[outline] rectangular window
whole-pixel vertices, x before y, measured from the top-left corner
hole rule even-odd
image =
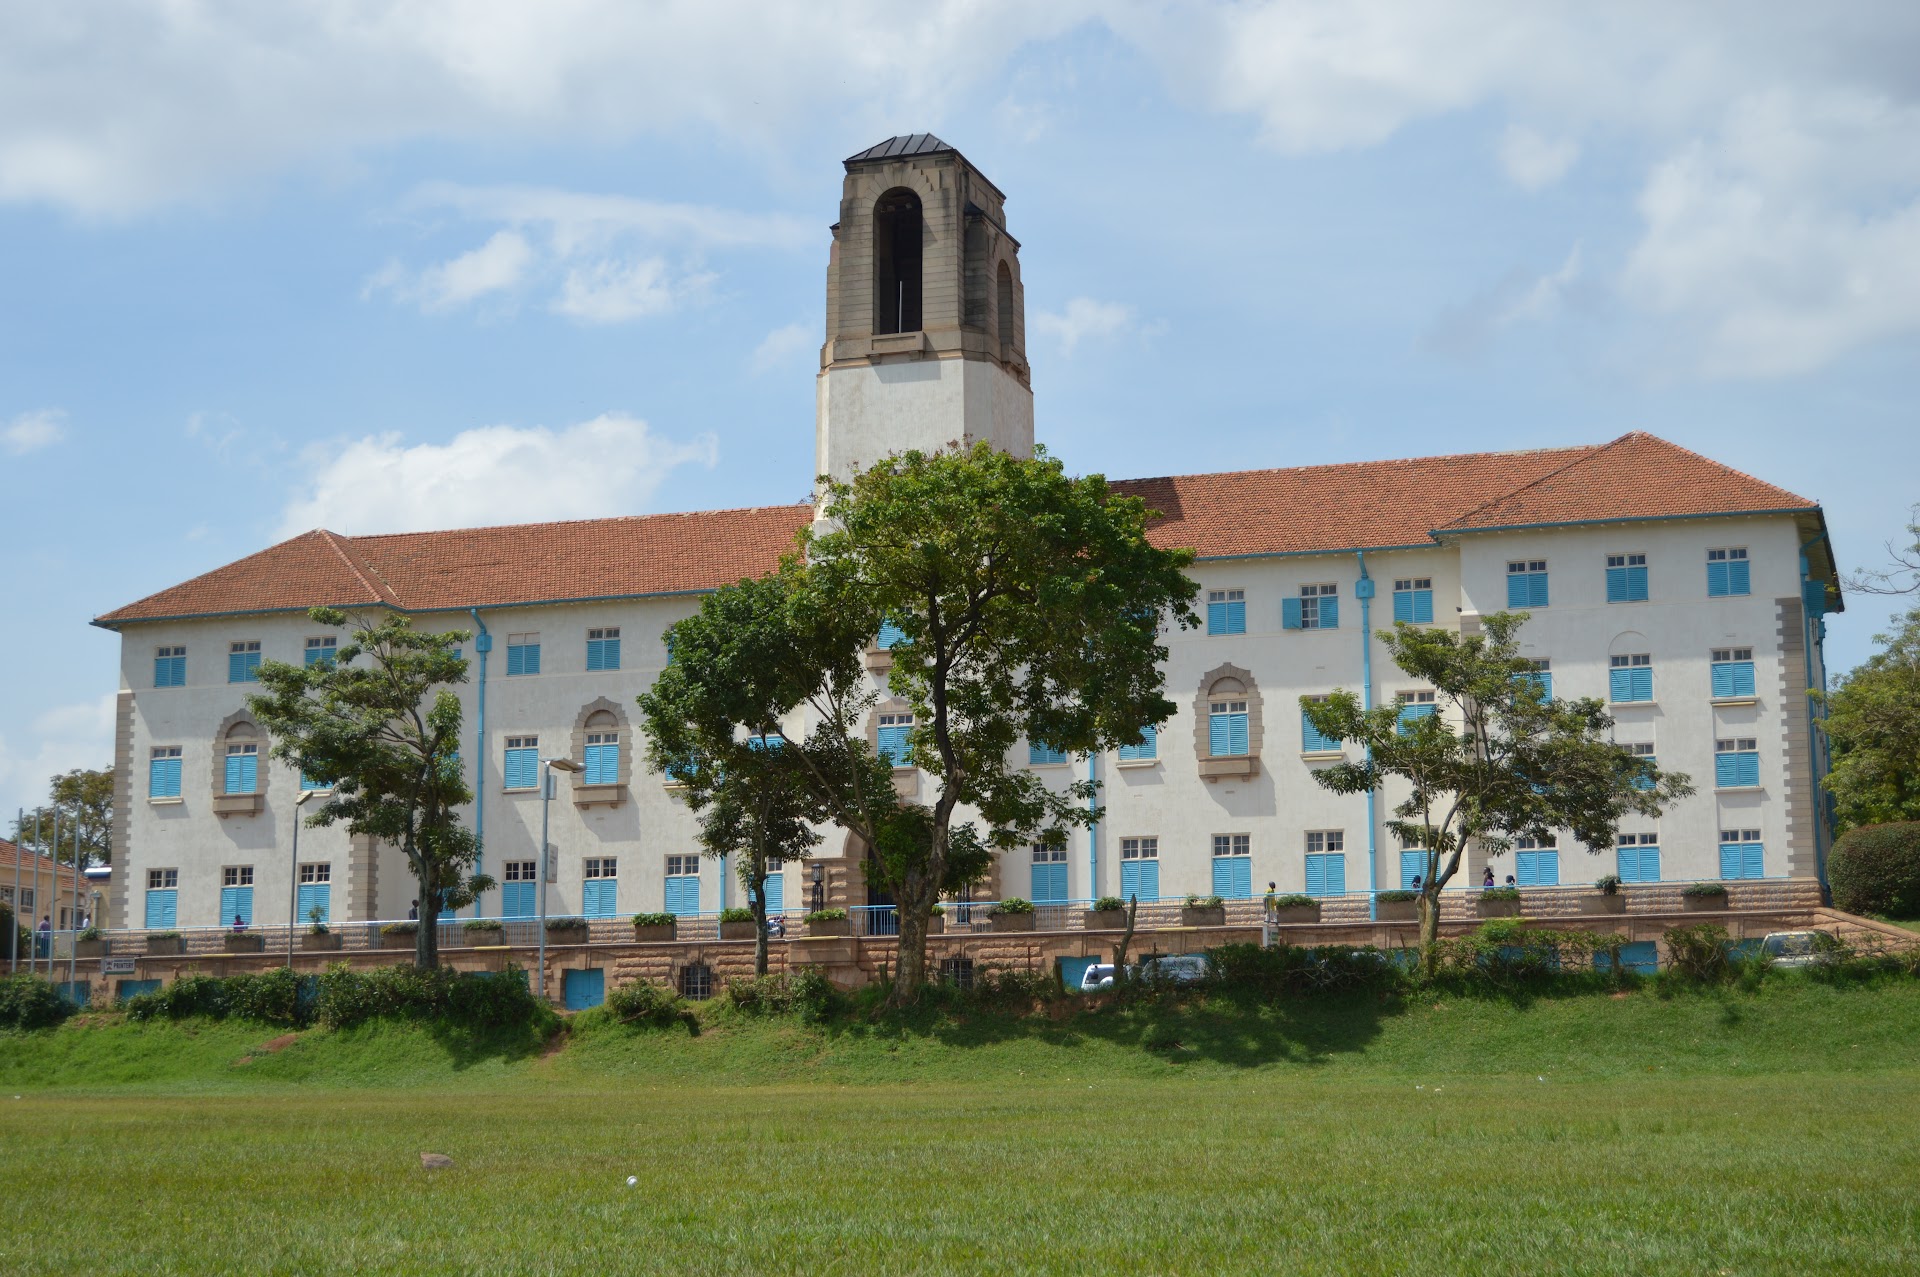
[[[250,794],[258,792],[258,743],[231,744],[226,749],[225,772],[225,793],[231,795]]]
[[[296,920],[301,923],[327,923],[330,919],[331,863],[307,863],[299,865],[296,898]]]
[[[609,857],[585,858],[583,872],[582,913],[587,918],[614,917],[617,909],[617,858]]]
[[[1714,699],[1744,699],[1756,696],[1755,672],[1752,647],[1713,649],[1711,653],[1711,694]]]
[[[895,713],[878,715],[877,744],[878,754],[894,768],[909,767],[909,738],[913,724],[913,715]]]
[[[300,776],[300,788],[304,791],[328,791],[331,787],[327,783],[313,778],[302,772]]]
[[[1616,841],[1616,874],[1623,883],[1659,882],[1661,878],[1658,835],[1653,833],[1619,834]]]
[[[505,861],[503,867],[502,911],[504,917],[533,917],[537,910],[535,861],[531,860]]]
[[[319,883],[330,883],[330,863],[306,863],[299,866],[299,879],[300,884]]]
[[[589,672],[617,670],[621,668],[620,645],[620,629],[616,627],[588,629],[586,667]]]
[[[1429,689],[1416,689],[1399,692],[1397,696],[1399,730],[1403,733],[1410,731],[1417,720],[1432,716],[1436,713],[1437,707],[1434,691]]]
[[[1344,831],[1307,831],[1304,836],[1305,846],[1305,885],[1307,894],[1317,896],[1332,896],[1344,894],[1345,888],[1344,855]]]
[[[619,782],[620,754],[619,736],[617,732],[588,732],[585,737],[582,782],[588,785],[613,785]]]
[[[1245,593],[1243,589],[1209,590],[1207,611],[1208,631],[1210,635],[1244,634],[1246,629],[1246,614]]]
[[[1634,742],[1629,747],[1634,757],[1644,761],[1649,764],[1656,764],[1655,745],[1651,742]],[[1634,787],[1641,790],[1650,790],[1653,786],[1652,781],[1642,777],[1634,782]]]
[[[903,630],[896,624],[890,620],[884,620],[875,641],[875,647],[885,650],[904,640],[905,636]]]
[[[1547,561],[1542,559],[1508,561],[1507,570],[1507,605],[1509,609],[1537,609],[1549,606]]]
[[[1608,603],[1644,601],[1648,598],[1647,558],[1645,554],[1613,554],[1606,556],[1606,594]]]
[[[1431,578],[1405,578],[1395,580],[1393,595],[1393,620],[1397,623],[1430,623],[1433,619],[1433,600]]]
[[[1720,831],[1720,878],[1725,879],[1758,879],[1764,877],[1764,848],[1759,829],[1729,829]]]
[[[322,661],[333,662],[337,649],[337,636],[308,637],[305,641],[304,665],[311,666]]]
[[[178,884],[178,869],[167,869],[149,869],[148,874],[148,889],[176,889]]]
[[[1210,702],[1210,755],[1214,757],[1243,756],[1250,753],[1248,703],[1244,700]]]
[[[1653,674],[1650,654],[1613,655],[1609,658],[1610,672],[1609,692],[1611,700],[1617,703],[1653,701]]]
[[[1311,754],[1338,752],[1341,748],[1341,743],[1338,739],[1324,735],[1315,728],[1303,707],[1302,716],[1302,752]],[[1317,702],[1326,701],[1326,696],[1314,696],[1307,699]]]
[[[149,779],[150,799],[179,799],[182,795],[182,751],[180,746],[155,747],[150,751]]]
[[[220,922],[223,927],[250,927],[254,924],[253,907],[253,866],[226,866],[222,870],[222,883],[220,901]]]
[[[257,681],[257,670],[261,660],[261,643],[257,641],[239,641],[230,643],[228,676],[230,683],[249,682]]]
[[[538,739],[534,736],[511,736],[506,738],[503,771],[503,788],[510,790],[537,789],[539,784]]]
[[[149,869],[147,877],[144,925],[148,929],[169,930],[177,926],[177,897],[178,869]],[[32,901],[23,890],[22,908],[31,909]]]
[[[1250,899],[1252,895],[1252,883],[1250,853],[1250,834],[1217,834],[1212,837],[1212,893],[1226,899]]]
[[[508,676],[535,675],[540,674],[540,638],[538,633],[508,634],[507,671]]]
[[[1529,662],[1532,672],[1516,675],[1516,680],[1526,680],[1538,688],[1542,700],[1551,699],[1553,694],[1551,664],[1549,659],[1534,659]]]
[[[1559,885],[1559,861],[1556,841],[1552,838],[1540,839],[1523,837],[1516,840],[1516,885],[1521,887]]]
[[[1331,584],[1315,584],[1301,586],[1298,597],[1283,600],[1283,629],[1330,629],[1338,627],[1338,586]]]
[[[1400,855],[1400,890],[1419,890],[1427,870],[1428,853],[1424,849],[1414,848],[1407,848],[1403,846]]]
[[[1121,838],[1121,894],[1124,899],[1152,902],[1159,899],[1158,837]]]
[[[1757,751],[1757,738],[1724,738],[1715,740],[1716,785],[1721,788],[1744,788],[1757,787],[1760,783],[1759,761]]]
[[[1068,899],[1067,866],[1067,849],[1063,847],[1051,847],[1036,845],[1031,847],[1031,861],[1030,900],[1036,904],[1063,903]]]
[[[186,677],[186,648],[182,646],[164,646],[156,649],[154,665],[154,687],[159,688],[185,686]]]
[[[1044,765],[1063,764],[1067,762],[1066,752],[1038,742],[1029,742],[1029,765]]]
[[[1750,569],[1747,550],[1744,546],[1707,549],[1707,581],[1709,597],[1745,596],[1750,594]]]
[[[1133,745],[1121,746],[1118,751],[1118,758],[1120,762],[1148,761],[1157,758],[1157,728],[1150,725],[1142,729],[1138,743]]]
[[[665,899],[665,911],[680,916],[693,916],[700,912],[699,856],[695,855],[670,855],[666,858]]]

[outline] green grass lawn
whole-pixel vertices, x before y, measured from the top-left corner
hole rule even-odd
[[[279,1031],[241,1024],[85,1025],[0,1038],[0,1136],[11,1196],[0,1252],[4,1273],[418,1272],[527,1273],[1914,1273],[1920,1261],[1920,984],[1835,989],[1790,979],[1747,993],[1390,1004],[1356,1001],[1113,1012],[1039,1023],[991,1017],[823,1028],[714,1016],[700,1035],[584,1024],[561,1051],[400,1026],[308,1033],[278,1051],[261,1050]],[[420,1151],[452,1154],[453,1170],[423,1172]]]

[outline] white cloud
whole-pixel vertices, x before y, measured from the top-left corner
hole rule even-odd
[[[753,373],[759,375],[779,369],[796,360],[801,353],[819,345],[819,328],[817,324],[794,322],[770,331],[755,349],[751,362]]]
[[[1556,182],[1568,171],[1579,155],[1580,145],[1571,139],[1546,137],[1530,128],[1515,124],[1509,126],[1502,138],[1499,150],[1501,165],[1510,180],[1527,190],[1537,190]]]
[[[1480,354],[1500,331],[1523,323],[1545,322],[1588,300],[1582,272],[1582,249],[1576,242],[1560,266],[1544,275],[1515,269],[1486,291],[1463,305],[1443,312],[1425,336],[1424,345],[1438,353],[1459,357]]]
[[[1031,328],[1055,340],[1064,354],[1071,355],[1083,339],[1114,337],[1134,327],[1134,312],[1132,307],[1120,303],[1102,302],[1084,297],[1070,299],[1061,313],[1039,312],[1032,317]]]
[[[524,237],[513,230],[496,231],[483,245],[441,264],[410,275],[395,263],[390,263],[369,282],[368,291],[389,291],[401,299],[417,302],[425,311],[447,311],[492,294],[515,289],[520,283],[533,259],[533,250]]]
[[[550,306],[555,312],[589,323],[616,323],[661,314],[673,309],[682,299],[702,293],[711,282],[711,274],[685,273],[675,278],[663,258],[652,257],[631,261],[604,259],[568,270],[560,294]]]
[[[643,511],[671,470],[688,463],[714,465],[718,443],[709,435],[682,442],[661,439],[640,419],[611,413],[558,430],[497,425],[465,430],[444,444],[406,444],[398,434],[368,436],[337,447],[318,446],[308,451],[314,474],[285,508],[279,535],[290,536],[319,526],[350,534],[425,530],[638,513]]]
[[[99,769],[113,765],[115,695],[110,693],[85,702],[57,707],[43,712],[30,721],[24,742],[17,743],[0,734],[0,811],[4,811],[10,827],[13,812],[45,802],[51,777],[75,768]]]
[[[0,443],[11,456],[22,456],[49,447],[61,441],[65,436],[65,413],[57,409],[41,409],[16,415],[0,432]]]

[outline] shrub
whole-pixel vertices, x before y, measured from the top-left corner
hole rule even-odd
[[[1282,945],[1269,947],[1252,944],[1230,944],[1207,951],[1210,966],[1209,987],[1227,994],[1273,1000],[1283,997],[1362,990],[1381,991],[1393,988],[1405,978],[1383,952],[1369,947],[1322,946],[1309,948]]]
[[[471,919],[462,924],[463,931],[471,933],[478,932],[503,932],[503,924],[501,920],[495,919]]]
[[[772,1014],[795,1013],[806,1023],[819,1023],[827,1019],[842,1001],[840,993],[818,968],[806,967],[798,970],[755,978],[737,978],[727,982],[724,993],[726,1003],[730,1008],[752,1014]]]
[[[147,938],[151,940],[178,940],[182,938],[182,934],[177,931],[161,931],[157,932],[147,932]]]
[[[381,935],[416,935],[419,929],[418,921],[407,920],[383,924],[380,928]]]
[[[1480,899],[1490,901],[1518,901],[1521,897],[1518,888],[1502,887],[1482,888]]]
[[[76,1010],[60,996],[52,984],[39,976],[28,974],[17,974],[10,976],[0,976],[0,1029],[30,1030],[57,1025]]]
[[[588,921],[581,917],[551,917],[546,920],[545,927],[546,931],[571,931],[588,929]]]
[[[605,1007],[610,1016],[624,1024],[662,1028],[669,1028],[681,1023],[697,1031],[697,1021],[692,1011],[674,991],[642,980],[615,987],[605,1000]]]
[[[989,909],[989,915],[1018,915],[1031,914],[1035,911],[1033,904],[1025,899],[1015,897],[1000,902]]]
[[[806,915],[804,920],[809,923],[822,923],[846,920],[849,912],[844,908],[828,908],[811,912]]]
[[[929,909],[929,915],[933,917],[943,917],[946,911],[942,905],[936,904]]]
[[[1390,890],[1378,893],[1376,900],[1381,903],[1401,903],[1418,899],[1420,893],[1408,890]]]
[[[1308,895],[1294,893],[1277,896],[1273,898],[1272,902],[1275,908],[1302,908],[1315,907],[1320,904],[1318,898]]]
[[[677,924],[677,916],[671,913],[639,913],[633,916],[632,922],[635,927],[673,926]]]
[[[90,925],[80,932],[77,939],[81,941],[96,941],[103,938],[103,933],[99,927]]]
[[[1466,935],[1444,938],[1437,945],[1436,977],[1447,984],[1498,988],[1589,967],[1596,952],[1612,952],[1621,943],[1619,937],[1580,930],[1560,930],[1538,927],[1521,917],[1491,918]]]
[[[1709,882],[1696,882],[1685,887],[1681,893],[1683,897],[1700,898],[1724,897],[1728,894],[1726,888],[1722,884]]]
[[[1184,907],[1188,909],[1219,909],[1224,907],[1224,900],[1219,895],[1212,895],[1203,897],[1196,895],[1190,895],[1185,899]]]
[[[206,1018],[217,1019],[247,1019],[275,1025],[298,1026],[308,1022],[307,1008],[302,1005],[300,978],[287,968],[276,968],[266,972],[223,977],[187,976],[153,992],[138,995],[126,1002],[126,1014],[135,1020]]]
[[[379,1019],[447,1020],[477,1029],[512,1027],[548,1027],[557,1021],[554,1013],[531,992],[525,970],[511,965],[498,974],[453,972],[445,968],[423,970],[406,964],[357,972],[339,962],[320,977],[315,1009],[318,1020],[332,1028],[346,1028]]]
[[[1734,972],[1729,953],[1729,935],[1725,928],[1714,924],[1704,923],[1670,929],[1665,934],[1671,971],[1696,982],[1718,982],[1728,980]]]
[[[1828,874],[1835,906],[1849,912],[1906,919],[1920,917],[1920,821],[1858,827],[1838,839],[1828,856]]]
[[[732,907],[720,911],[718,922],[725,923],[741,923],[754,921],[754,917],[751,909],[744,907]]]
[[[1621,879],[1616,875],[1609,874],[1602,877],[1595,882],[1594,886],[1601,894],[1610,896],[1618,894],[1622,885]]]
[[[1092,907],[1094,911],[1101,912],[1124,911],[1127,903],[1121,898],[1116,896],[1105,896],[1094,901]]]

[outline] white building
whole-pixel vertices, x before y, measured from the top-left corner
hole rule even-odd
[[[1090,772],[1104,784],[1105,820],[1066,850],[1001,864],[994,890],[1045,902],[1119,894],[1338,892],[1401,887],[1406,868],[1383,826],[1394,796],[1337,797],[1314,784],[1312,769],[1340,755],[1305,732],[1297,699],[1343,687],[1420,712],[1421,697],[1369,634],[1397,619],[1469,630],[1493,610],[1528,608],[1523,641],[1559,694],[1609,697],[1619,736],[1694,778],[1699,794],[1623,831],[1617,857],[1568,848],[1520,848],[1491,867],[1522,882],[1820,876],[1829,830],[1817,781],[1826,768],[1807,690],[1824,684],[1821,614],[1840,603],[1818,504],[1646,434],[1591,446],[1118,482],[1164,514],[1156,540],[1195,549],[1208,626],[1168,636],[1167,692],[1180,709],[1153,741],[1121,755],[1024,762],[1065,779]],[[243,708],[258,661],[317,659],[334,639],[304,619],[311,605],[405,610],[423,627],[473,630],[465,702],[484,869],[502,884],[482,904],[486,915],[530,914],[539,817],[538,759],[566,756],[584,766],[552,806],[557,867],[549,913],[708,912],[740,899],[716,864],[698,859],[693,818],[671,788],[637,762],[635,699],[665,663],[661,632],[717,586],[770,570],[814,511],[781,507],[368,537],[311,532],[97,618],[123,637],[117,723],[115,860],[109,916],[136,928],[276,924],[320,906],[334,921],[406,917],[416,887],[399,853],[325,829],[304,832],[297,870],[288,855],[300,778],[267,758],[267,740]],[[1034,441],[1017,242],[1006,232],[1003,195],[939,139],[913,134],[850,158],[830,263],[816,437],[820,467],[841,476],[894,450],[979,440],[1025,454]],[[834,899],[856,904],[860,874],[837,837],[822,848]],[[800,866],[792,866],[778,904],[804,905]]]

